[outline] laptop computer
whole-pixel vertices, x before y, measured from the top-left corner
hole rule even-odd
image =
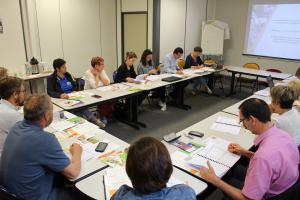
[[[163,78],[162,81],[168,82],[172,82],[177,81],[182,79],[182,78],[174,76],[170,76],[172,77]]]

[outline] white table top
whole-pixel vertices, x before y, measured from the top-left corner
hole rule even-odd
[[[91,159],[84,162],[82,162],[81,169],[79,176],[75,179],[73,180],[69,180],[75,182],[102,168],[106,166],[107,165],[103,163],[98,159]],[[108,140],[113,143],[119,145],[119,150],[121,150],[129,146],[128,145],[127,143],[112,135],[104,131],[100,131],[97,135],[101,137],[99,138],[105,138],[103,139]],[[64,111],[64,115],[68,118],[76,117],[77,116],[73,114],[66,111]],[[87,121],[84,123],[89,123],[91,127],[94,127],[95,129],[99,129],[99,127]],[[47,131],[52,132],[50,127],[48,127],[44,130]],[[108,151],[107,149],[107,152],[105,150],[104,153],[105,153],[109,152]]]
[[[273,79],[284,79],[288,78],[292,76],[292,74],[279,73],[267,71],[265,70],[259,70],[246,68],[242,67],[230,66],[226,66],[226,69],[231,72],[235,72],[250,75],[260,76],[263,77],[267,77],[271,75]]]
[[[104,86],[107,87],[112,87],[112,86],[117,89],[106,90],[108,91],[99,90],[101,89],[101,88],[86,90],[82,91],[83,93],[87,93],[90,95],[84,95],[86,96],[80,99],[82,103],[78,105],[70,106],[69,106],[63,103],[67,100],[56,98],[52,98],[52,102],[58,106],[65,110],[70,110],[78,108],[85,107],[90,105],[99,103],[113,99],[118,98],[124,97],[131,94],[138,93],[135,91],[129,91],[129,86],[120,83],[116,83],[109,86]],[[97,98],[90,96],[92,95],[97,95],[101,96],[101,98]],[[123,89],[121,88],[127,87],[127,89]]]
[[[45,72],[37,74],[33,74],[28,76],[24,76],[20,77],[22,79],[26,81],[29,80],[27,81],[35,79],[45,78],[49,76],[54,72],[52,71],[48,71],[50,72]]]
[[[267,96],[253,95],[251,95],[251,96],[236,103],[231,106],[228,107],[222,110],[224,112],[232,114],[238,116],[239,114],[239,108],[238,108],[246,99],[255,98],[261,99],[267,102],[268,103],[269,103],[271,99],[270,98],[269,96],[265,97]]]
[[[79,190],[83,192],[90,197],[94,199],[104,200],[105,199],[105,195],[103,179],[103,175],[105,175],[107,170],[103,170],[83,180],[76,183],[75,185]],[[207,184],[199,179],[189,175],[183,171],[178,169],[175,167],[173,167],[173,172],[172,176],[182,181],[191,187],[195,190],[196,194],[198,194],[205,190],[207,188]]]
[[[217,113],[181,131],[176,134],[181,134],[181,135],[185,140],[189,140],[193,141],[197,143],[201,143],[201,141],[211,136],[214,136],[219,137],[225,139],[234,143],[237,143],[244,147],[244,148],[248,149],[253,146],[254,135],[247,130],[243,128],[241,128],[240,134],[236,135],[235,135],[228,133],[211,130],[210,127],[216,120],[219,116],[229,117],[232,118],[237,118],[238,120],[238,117],[227,113],[221,112],[217,112]],[[184,135],[190,131],[198,131],[204,133],[204,137],[202,138],[196,137],[195,136],[193,140],[189,139]],[[166,145],[170,153],[172,153],[177,150],[179,149],[173,145],[164,142]]]

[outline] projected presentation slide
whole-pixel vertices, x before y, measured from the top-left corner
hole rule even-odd
[[[300,59],[300,4],[271,4],[267,5],[258,4],[252,6],[251,14],[250,19],[248,30],[248,38],[246,42],[245,53],[248,54],[282,58],[293,59]]]

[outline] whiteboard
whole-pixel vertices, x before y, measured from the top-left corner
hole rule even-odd
[[[224,37],[224,33],[225,35],[224,29],[223,29],[211,24],[206,24],[204,21],[202,24],[202,34],[201,45],[203,50],[203,54],[206,55],[223,55]]]

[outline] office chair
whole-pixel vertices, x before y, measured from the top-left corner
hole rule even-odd
[[[242,83],[242,82],[247,84],[248,83],[252,84],[253,85],[247,88],[252,88],[252,94],[256,88],[257,91],[259,88],[258,76],[257,75],[255,79],[251,78],[242,77],[242,74],[239,74],[239,78],[238,76],[237,81],[235,87],[236,88],[239,83],[239,89],[241,93]],[[260,68],[260,66],[258,64],[254,63],[247,63],[242,66],[245,68],[259,70]],[[247,85],[242,85],[245,87],[247,87]]]

